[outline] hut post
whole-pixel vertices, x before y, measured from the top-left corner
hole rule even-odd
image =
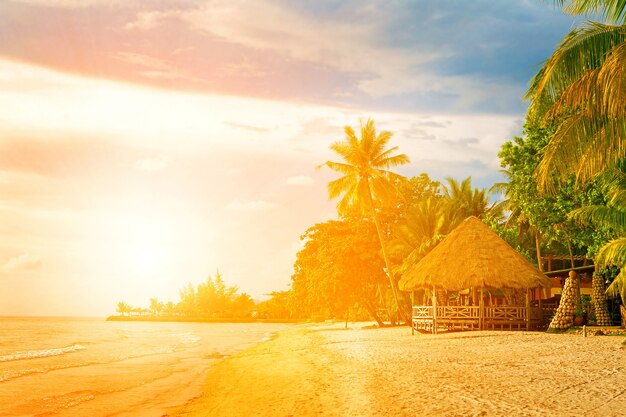
[[[432,332],[433,334],[437,334],[437,302],[436,291],[435,286],[433,286],[432,295],[431,299],[432,299],[433,312],[432,319],[432,327],[433,325]]]
[[[480,289],[479,302],[479,330],[483,330],[484,328],[484,301],[483,292],[483,288],[482,285]]]
[[[538,311],[539,319],[539,325],[542,326],[544,321],[543,310],[542,300],[543,299],[539,298],[538,303],[539,313]]]
[[[530,307],[530,290],[528,287],[526,290],[526,330],[530,332],[530,318],[531,314]]]

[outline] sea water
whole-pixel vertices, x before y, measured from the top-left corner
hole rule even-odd
[[[273,332],[288,328],[288,324],[236,323],[108,322],[102,319],[58,318],[0,318],[0,416],[162,416],[167,407],[179,405],[200,394],[204,376],[213,362],[268,337]]]

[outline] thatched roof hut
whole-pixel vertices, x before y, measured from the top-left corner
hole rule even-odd
[[[552,286],[550,280],[541,272],[524,258],[480,220],[475,217],[469,217],[405,274],[399,282],[399,289],[407,291],[425,288],[434,288],[455,291],[473,287],[480,288],[513,288],[520,289]]]

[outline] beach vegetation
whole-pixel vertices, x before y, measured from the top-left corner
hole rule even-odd
[[[122,316],[131,314],[132,308],[132,307],[125,302],[121,301],[119,302],[118,302],[116,311],[122,315]]]
[[[377,311],[380,304],[381,289],[387,281],[384,271],[384,262],[380,254],[380,245],[375,225],[369,220],[341,220],[321,223],[309,228],[301,238],[305,243],[297,255],[292,278],[292,293],[300,311],[307,317],[317,316],[329,318],[342,318],[358,305],[367,311],[382,326],[383,322]]]
[[[597,251],[595,262],[600,267],[615,265],[623,270],[626,265],[626,246],[625,241],[626,219],[622,214],[626,206],[624,199],[620,198],[624,159],[626,158],[626,3],[603,0],[556,0],[556,4],[571,14],[592,16],[603,21],[587,21],[569,33],[533,78],[526,96],[532,102],[527,117],[535,123],[554,127],[534,172],[540,194],[554,195],[564,187],[578,190],[591,183],[599,183],[600,189],[607,177],[617,179],[609,189],[608,200],[599,204],[591,202],[585,208],[576,210],[568,217],[583,225],[599,228],[606,238],[594,241]],[[622,303],[626,301],[626,277],[619,273],[607,291],[612,295],[621,295]]]
[[[149,308],[138,307],[120,310],[121,305],[128,306],[122,302],[118,303],[117,311],[124,315],[146,316],[168,318],[176,317],[187,318],[192,317],[200,319],[214,319],[251,318],[256,306],[255,302],[247,293],[239,293],[237,286],[228,286],[218,271],[214,276],[209,275],[205,281],[195,286],[189,282],[179,292],[180,299],[176,304],[172,301],[163,302],[154,297],[149,300]]]
[[[405,178],[389,169],[409,163],[408,155],[397,153],[398,147],[388,147],[392,134],[388,131],[377,132],[372,119],[360,123],[360,138],[352,127],[348,126],[344,128],[345,136],[344,140],[334,142],[330,148],[341,158],[341,162],[327,161],[323,165],[341,174],[339,178],[328,183],[328,191],[330,199],[339,199],[337,209],[340,216],[358,212],[366,219],[372,220],[375,226],[385,266],[385,270],[398,313],[402,319],[406,321],[407,315],[401,305],[397,287],[397,282],[387,252],[386,241],[379,217],[379,211],[386,206],[392,205],[399,199],[398,191],[395,184]]]

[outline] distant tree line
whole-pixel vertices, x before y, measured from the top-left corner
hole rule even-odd
[[[117,312],[124,316],[136,315],[141,316],[170,317],[174,316],[219,319],[238,318],[236,319],[259,317],[261,311],[266,318],[288,318],[286,314],[279,310],[283,307],[274,307],[275,301],[256,303],[248,294],[239,292],[237,287],[227,285],[218,271],[214,276],[209,275],[206,281],[194,286],[189,282],[179,293],[179,302],[170,301],[164,302],[152,297],[148,308],[134,307],[122,301],[117,304]]]

